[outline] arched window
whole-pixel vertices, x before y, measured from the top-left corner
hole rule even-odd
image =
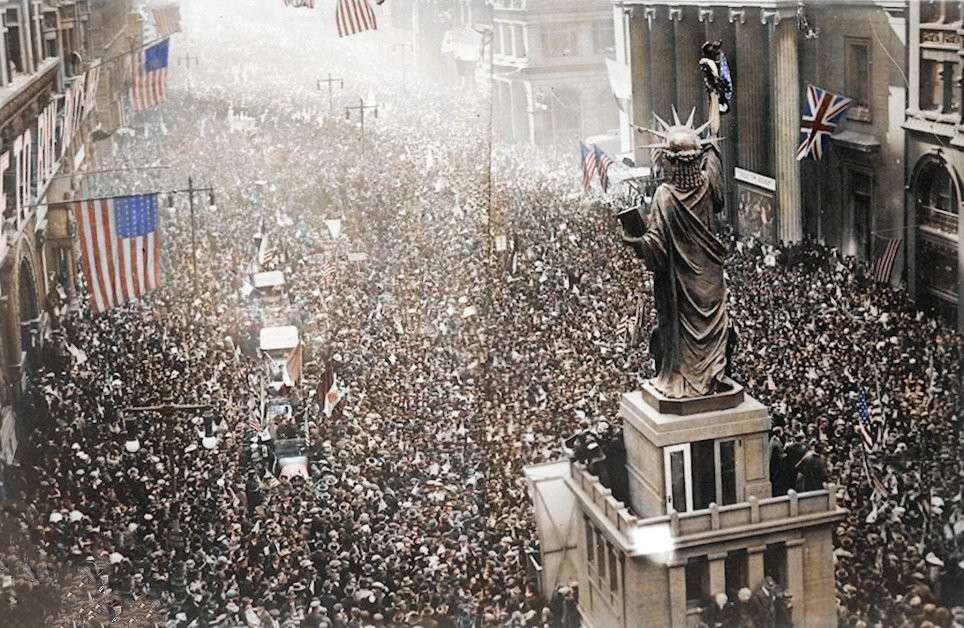
[[[918,224],[930,227],[948,233],[956,234],[958,229],[959,199],[949,171],[939,163],[932,163],[920,175],[917,187],[917,214]]]

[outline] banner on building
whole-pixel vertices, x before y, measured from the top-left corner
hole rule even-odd
[[[753,237],[771,243],[775,241],[776,234],[775,227],[775,205],[774,192],[765,188],[744,181],[736,180],[737,196],[737,214],[736,219],[738,234],[742,237]]]

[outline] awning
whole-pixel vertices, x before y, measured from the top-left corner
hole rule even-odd
[[[858,152],[869,154],[878,152],[880,148],[880,144],[876,137],[870,134],[862,133],[847,129],[831,136],[831,140],[836,146]]]

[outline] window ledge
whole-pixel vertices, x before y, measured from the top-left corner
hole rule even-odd
[[[902,126],[905,130],[931,134],[949,138],[953,137],[957,131],[957,127],[956,122],[946,121],[939,121],[926,119],[917,112],[908,111],[908,117]]]

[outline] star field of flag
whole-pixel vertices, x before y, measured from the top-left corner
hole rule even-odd
[[[151,72],[168,67],[169,47],[169,40],[166,39],[146,49],[144,56],[144,72]]]
[[[146,236],[157,229],[157,194],[149,194],[116,198],[115,203],[116,212],[115,217],[118,238],[132,238]]]

